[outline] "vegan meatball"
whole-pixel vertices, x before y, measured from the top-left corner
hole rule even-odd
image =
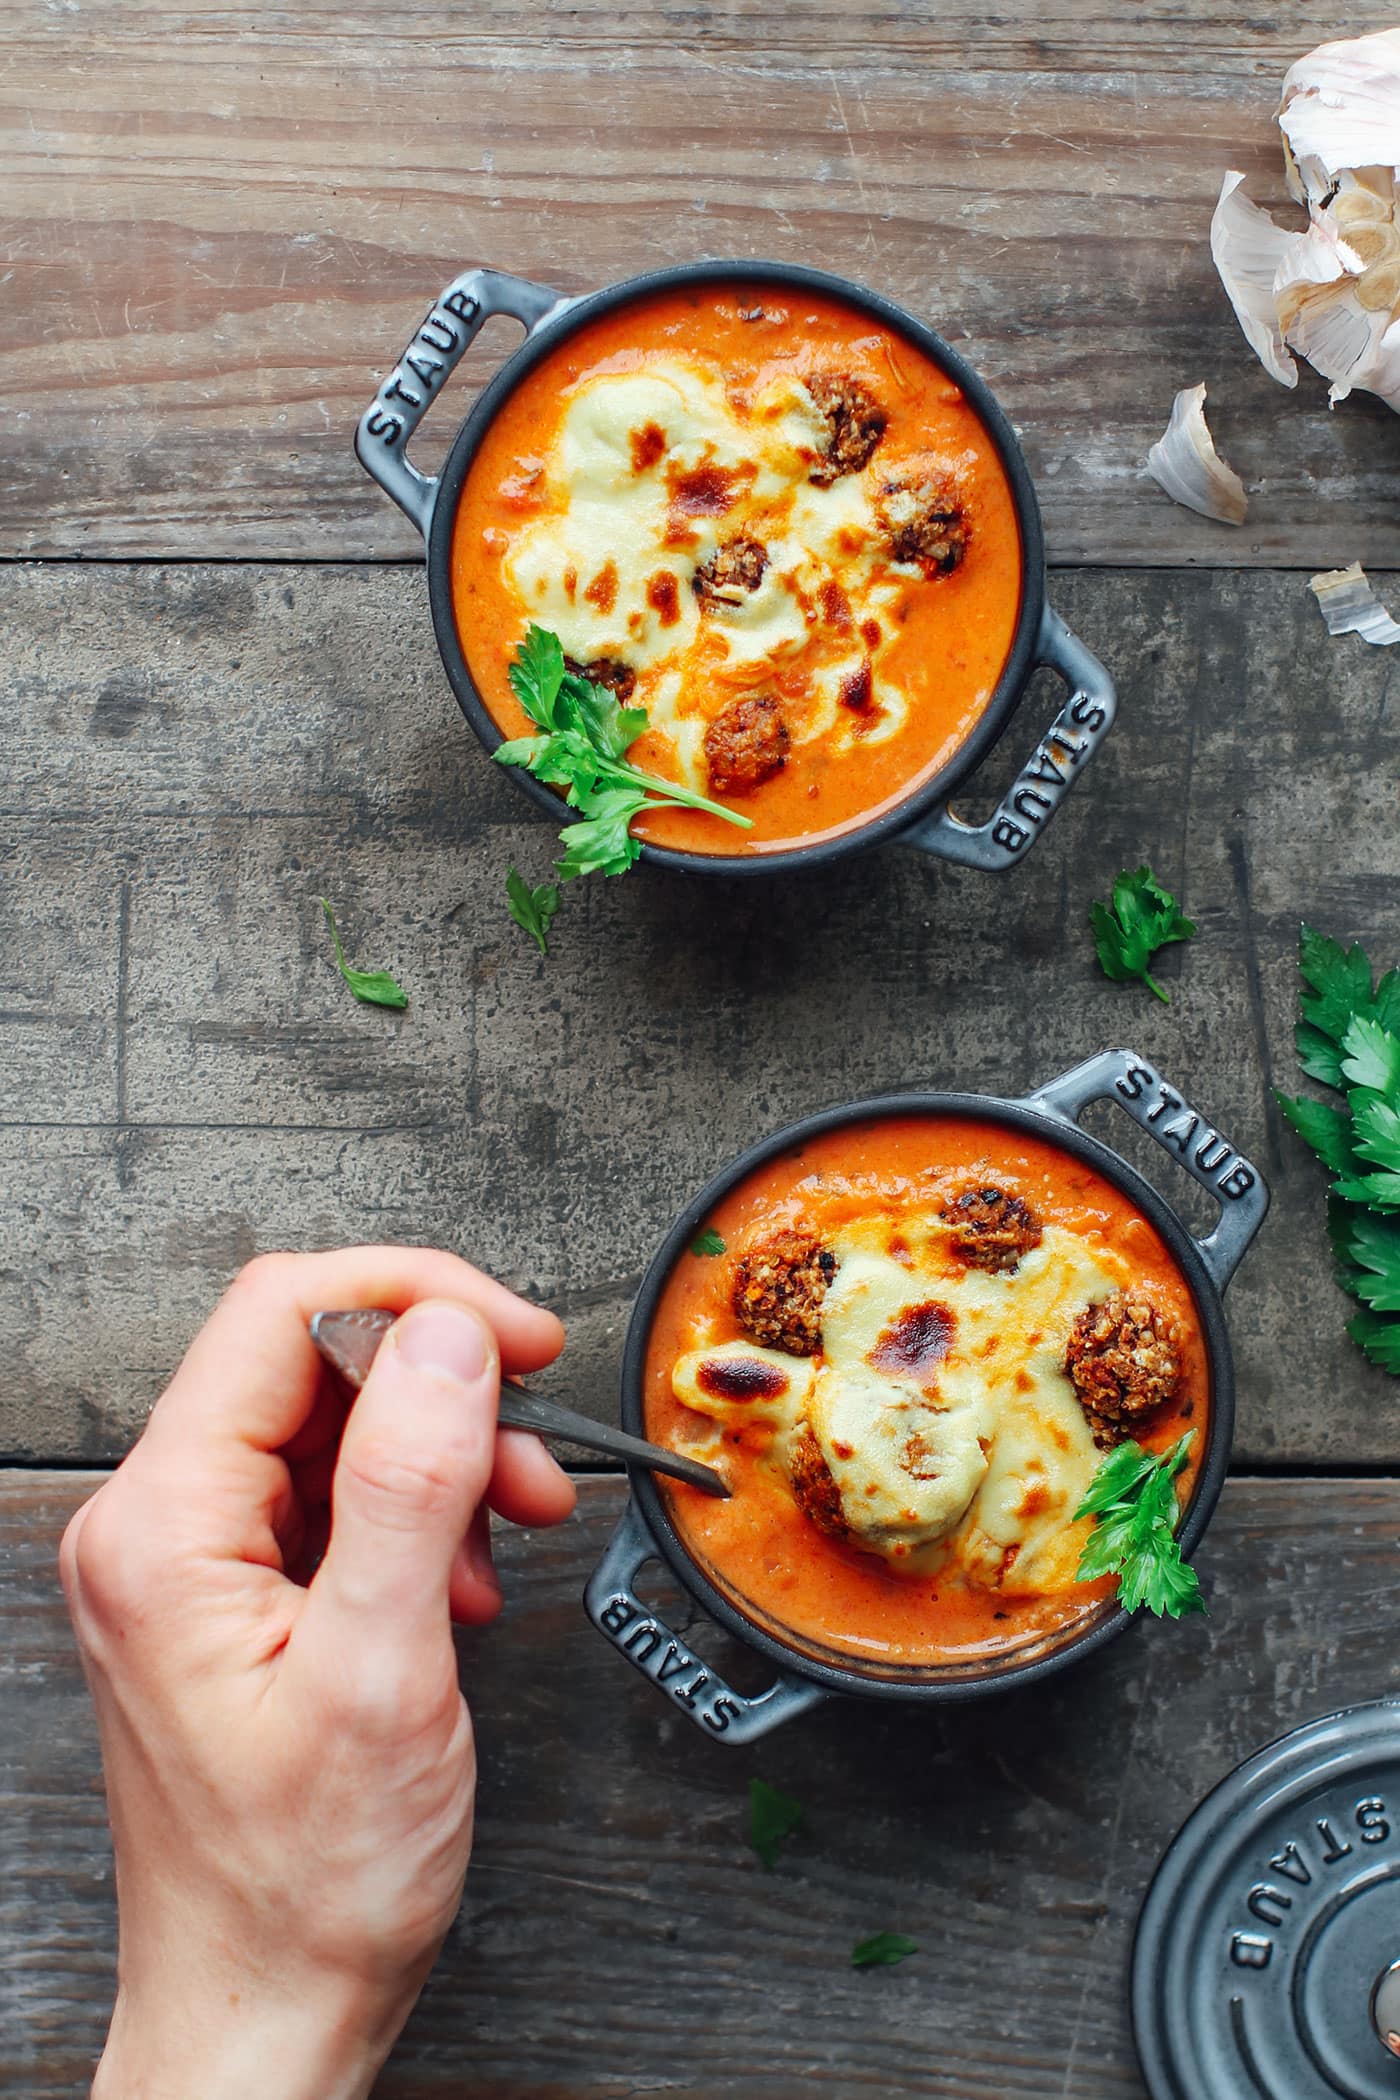
[[[915,565],[929,578],[949,574],[964,558],[971,535],[970,523],[949,477],[933,471],[919,479],[886,483],[877,504],[885,526],[889,549],[895,561]]]
[[[709,561],[698,567],[692,578],[692,587],[702,606],[738,603],[740,594],[757,590],[767,567],[767,549],[762,543],[748,536],[739,535],[721,544]]]
[[[750,793],[786,766],[791,737],[777,702],[767,695],[745,695],[725,708],[706,728],[703,744],[711,789],[720,796]]]
[[[837,1485],[809,1421],[804,1418],[791,1439],[787,1455],[787,1471],[794,1495],[803,1513],[816,1528],[832,1538],[847,1539],[850,1535]]]
[[[849,376],[824,375],[811,376],[805,384],[826,423],[828,432],[821,459],[811,471],[811,482],[825,487],[844,475],[861,470],[871,458],[887,426],[888,417],[878,401],[863,384]]]
[[[1179,1337],[1174,1322],[1140,1293],[1116,1290],[1100,1303],[1088,1306],[1075,1323],[1066,1348],[1065,1367],[1100,1448],[1110,1448],[1129,1434],[1129,1426],[1171,1400],[1177,1391],[1183,1368]]]
[[[1015,1273],[1022,1255],[1040,1244],[1043,1232],[1038,1217],[1019,1196],[990,1185],[967,1190],[942,1210],[941,1217],[950,1228],[951,1247],[968,1265],[996,1273]]]
[[[809,1232],[784,1227],[748,1250],[737,1265],[732,1293],[733,1311],[743,1327],[759,1344],[801,1356],[814,1356],[821,1348],[820,1308],[837,1266],[836,1257]]]
[[[564,659],[566,670],[610,690],[619,701],[625,704],[631,697],[635,684],[636,674],[632,668],[619,660],[605,657],[586,662],[580,661],[566,655]]]

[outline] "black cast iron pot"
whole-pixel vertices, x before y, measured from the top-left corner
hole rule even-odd
[[[934,1115],[971,1116],[1024,1130],[1083,1160],[1127,1195],[1160,1233],[1189,1285],[1206,1343],[1211,1389],[1208,1442],[1178,1536],[1188,1557],[1205,1532],[1225,1477],[1233,1429],[1235,1388],[1221,1295],[1266,1215],[1270,1194],[1258,1171],[1140,1055],[1106,1050],[1018,1100],[961,1094],[900,1094],[830,1109],[779,1132],[750,1149],[698,1194],[677,1219],[646,1274],[629,1325],[622,1371],[621,1422],[630,1433],[644,1434],[643,1377],[648,1338],[660,1295],[673,1267],[723,1196],[763,1163],[824,1132],[871,1118]],[[962,1701],[1038,1680],[1101,1647],[1125,1628],[1129,1617],[1115,1601],[1104,1604],[1074,1631],[1042,1638],[1002,1657],[960,1665],[882,1666],[785,1639],[739,1610],[709,1579],[681,1540],[651,1473],[632,1470],[629,1506],[585,1592],[585,1608],[597,1628],[706,1732],[729,1743],[747,1743],[833,1693],[928,1704]],[[758,1697],[740,1695],[694,1654],[634,1593],[640,1569],[659,1559],[718,1624],[777,1666],[776,1682]],[[1198,1240],[1140,1174],[1108,1146],[1078,1128],[1077,1119],[1090,1101],[1114,1100],[1220,1203],[1220,1217],[1209,1235]]]
[[[886,298],[816,269],[776,263],[705,262],[656,271],[577,299],[491,269],[469,270],[444,290],[358,425],[354,447],[363,466],[422,532],[426,541],[431,614],[440,652],[457,701],[488,752],[505,740],[471,678],[459,638],[451,586],[451,546],[458,505],[468,470],[493,416],[526,373],[559,342],[599,316],[647,294],[705,282],[807,288],[844,300],[910,340],[948,373],[977,412],[997,447],[1013,493],[1022,544],[1021,604],[1010,655],[985,713],[946,767],[893,808],[838,836],[804,847],[747,855],[686,852],[645,844],[642,858],[679,870],[740,876],[810,865],[893,837],[944,859],[988,870],[1008,869],[1023,858],[1111,727],[1117,707],[1114,686],[1106,670],[1046,603],[1043,533],[1034,488],[1011,425],[983,380],[934,332]],[[439,477],[427,478],[407,459],[407,445],[426,409],[488,317],[510,315],[525,326],[526,338],[483,390],[457,433]],[[1065,703],[989,821],[975,826],[954,815],[948,796],[964,785],[1010,723],[1038,663],[1051,667],[1070,691]],[[512,777],[558,822],[560,798],[523,770],[512,768]]]

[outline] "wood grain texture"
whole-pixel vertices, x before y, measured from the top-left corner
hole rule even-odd
[[[663,263],[713,256],[815,260],[886,291],[939,328],[982,369],[1023,431],[1057,559],[1204,565],[1400,561],[1393,489],[1400,425],[1368,396],[1331,413],[1311,372],[1291,395],[1266,378],[1242,339],[1210,264],[1206,230],[1223,169],[1244,168],[1261,202],[1284,196],[1273,112],[1285,68],[1328,27],[1300,1],[1225,22],[1211,0],[1120,10],[1087,0],[986,11],[969,1],[788,8],[621,0],[539,12],[520,2],[259,9],[103,0],[80,10],[12,0],[0,94],[0,468],[7,487],[0,553],[389,559],[412,552],[412,533],[351,460],[354,421],[438,289],[469,262],[487,261],[577,293]],[[1176,389],[1204,378],[1220,445],[1256,492],[1250,523],[1238,532],[1175,509],[1142,474]],[[497,324],[422,437],[428,462],[511,337]],[[1385,0],[1361,0],[1344,25],[1353,34],[1391,24]]]
[[[1400,1483],[1234,1481],[1200,1555],[1211,1617],[1132,1629],[1116,1646],[1044,1687],[942,1714],[833,1703],[744,1753],[704,1739],[588,1629],[577,1598],[622,1502],[616,1482],[586,1480],[576,1520],[555,1534],[506,1533],[499,1545],[508,1609],[498,1628],[462,1642],[463,1673],[482,1748],[479,1836],[465,1905],[426,1993],[376,2090],[379,2100],[435,2100],[468,2091],[484,2100],[615,2100],[646,2091],[764,2100],[799,2092],[963,2100],[1143,2100],[1126,2024],[1126,1973],[1132,1923],[1161,1848],[1204,1791],[1273,1735],[1339,1705],[1396,1691],[1392,1613]],[[0,2087],[31,2100],[81,2091],[110,2006],[113,1936],[110,1856],[90,1712],[59,1597],[53,1562],[62,1525],[96,1477],[0,1474]],[[767,1874],[745,1844],[747,1780],[756,1772],[799,1797],[808,1826]],[[851,1945],[880,1928],[908,1932],[922,1952],[897,1970],[852,1972]],[[679,1631],[736,1677],[744,1660],[673,1593],[666,1599]]]
[[[572,1331],[560,1391],[600,1418],[614,1414],[621,1339],[636,1284],[665,1226],[699,1185],[756,1136],[820,1104],[907,1085],[1019,1092],[1105,1045],[1126,1042],[1152,1057],[1263,1169],[1277,1191],[1273,1217],[1228,1299],[1240,1371],[1242,1461],[1376,1462],[1400,1459],[1396,1388],[1343,1340],[1347,1303],[1330,1283],[1320,1172],[1280,1121],[1269,1089],[1299,1084],[1291,1048],[1298,919],[1400,955],[1397,666],[1390,653],[1329,638],[1300,576],[1072,572],[1053,579],[1056,601],[1121,680],[1120,726],[1043,841],[1010,878],[965,875],[899,847],[765,884],[687,881],[650,869],[569,889],[546,962],[506,918],[502,883],[512,861],[538,881],[552,861],[551,829],[465,730],[439,669],[415,570],[39,566],[14,570],[0,664],[10,703],[0,776],[0,1200],[0,1451],[42,1460],[119,1454],[220,1289],[256,1249],[386,1238],[452,1245],[559,1307]],[[1143,858],[1177,891],[1202,932],[1162,958],[1173,1004],[1104,981],[1094,961],[1087,905]],[[317,898],[335,901],[352,959],[396,972],[411,998],[403,1017],[356,1005],[334,971]],[[1105,1108],[1094,1127],[1133,1155],[1200,1227],[1209,1206],[1130,1124]],[[1033,738],[1026,718],[990,769],[1003,775]]]

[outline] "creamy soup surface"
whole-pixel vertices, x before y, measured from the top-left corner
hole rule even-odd
[[[1189,1287],[1154,1227],[1114,1185],[1062,1149],[990,1120],[876,1118],[816,1138],[755,1172],[720,1203],[708,1223],[724,1253],[685,1253],[664,1289],[650,1336],[645,1371],[646,1435],[719,1467],[735,1492],[724,1502],[670,1481],[662,1489],[684,1543],[707,1574],[748,1615],[802,1646],[889,1665],[971,1661],[1069,1630],[1113,1597],[1113,1580],[1079,1583],[1075,1571],[1093,1522],[1074,1518],[1104,1454],[1128,1436],[1157,1451],[1197,1431],[1178,1493],[1188,1497],[1207,1441],[1209,1384],[1205,1344]]]
[[[985,711],[1012,647],[1020,605],[1021,549],[1012,491],[992,439],[957,385],[907,338],[835,298],[759,284],[719,284],[646,296],[589,324],[542,359],[502,404],[470,468],[454,529],[451,572],[458,631],[476,686],[506,736],[529,731],[506,674],[529,622],[557,632],[572,663],[649,716],[631,754],[636,764],[723,801],[753,820],[747,832],[705,813],[660,810],[637,822],[650,841],[715,855],[776,852],[842,832],[898,802],[949,761]]]

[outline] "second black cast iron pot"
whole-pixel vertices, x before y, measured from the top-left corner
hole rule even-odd
[[[669,1274],[719,1201],[758,1167],[823,1132],[880,1117],[959,1116],[988,1120],[1033,1135],[1084,1161],[1127,1196],[1159,1232],[1189,1286],[1206,1344],[1211,1396],[1206,1448],[1178,1534],[1188,1558],[1202,1538],[1226,1475],[1234,1418],[1233,1368],[1221,1296],[1268,1211],[1269,1191],[1257,1169],[1146,1060],[1129,1050],[1110,1049],[1015,1100],[967,1094],[900,1094],[828,1109],[766,1139],[729,1165],[680,1214],[646,1273],[629,1326],[622,1369],[621,1422],[625,1430],[644,1436],[644,1364],[652,1321]],[[688,1550],[671,1519],[664,1494],[650,1473],[632,1470],[630,1504],[585,1592],[585,1609],[598,1630],[706,1733],[728,1743],[747,1743],[834,1693],[926,1704],[958,1702],[1039,1680],[1095,1650],[1124,1630],[1129,1615],[1110,1601],[1078,1627],[992,1659],[952,1665],[885,1666],[783,1640],[772,1627],[746,1615],[718,1589]],[[775,1665],[775,1682],[758,1697],[742,1695],[701,1659],[635,1592],[638,1573],[650,1561],[660,1561],[717,1624]],[[1197,1239],[1143,1177],[1115,1151],[1077,1126],[1084,1108],[1100,1098],[1115,1102],[1220,1204],[1220,1218],[1209,1235]]]
[[[439,648],[455,697],[488,752],[505,740],[471,678],[460,640],[451,586],[451,546],[458,505],[469,468],[494,414],[528,371],[564,339],[602,315],[646,295],[685,286],[716,284],[807,289],[845,301],[909,340],[946,371],[976,411],[994,441],[1013,493],[1022,544],[1021,605],[1011,651],[987,710],[948,764],[895,807],[840,835],[811,845],[758,854],[704,854],[644,845],[643,859],[686,872],[746,876],[813,865],[891,837],[947,860],[990,871],[1007,870],[1026,854],[1113,724],[1115,689],[1105,668],[1047,604],[1043,532],[1033,484],[1011,424],[981,377],[930,328],[885,298],[836,275],[791,264],[716,261],[679,266],[636,277],[578,299],[492,269],[470,269],[444,290],[358,424],[355,443],[360,462],[418,528],[426,540],[431,615]],[[461,426],[437,478],[424,476],[407,458],[407,445],[427,409],[484,323],[496,314],[521,321],[526,338],[482,391]],[[1007,727],[1039,663],[1055,671],[1069,696],[990,819],[976,826],[954,815],[947,798],[964,785]],[[558,821],[559,796],[518,768],[511,777]]]

